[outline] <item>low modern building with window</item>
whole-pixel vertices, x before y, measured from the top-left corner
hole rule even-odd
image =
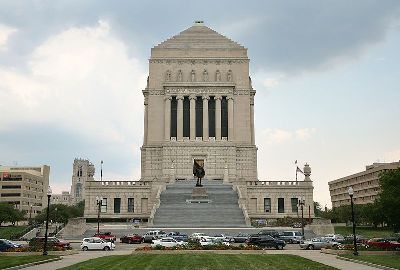
[[[348,189],[351,185],[354,191],[354,204],[362,204],[373,203],[379,195],[380,189],[379,181],[379,177],[382,173],[390,170],[394,170],[400,167],[400,162],[384,163],[374,163],[371,165],[366,166],[366,170],[344,177],[328,182],[331,197],[332,207],[337,207],[350,204],[350,198],[348,194]]]
[[[15,166],[0,166],[0,181],[1,185],[0,194],[0,202],[4,202],[15,205],[16,208],[26,212],[26,217],[33,217],[47,207],[47,196],[46,196],[49,184],[49,179],[50,167],[46,165],[33,167]]]

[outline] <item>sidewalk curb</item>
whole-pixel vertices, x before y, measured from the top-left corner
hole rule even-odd
[[[397,270],[397,269],[389,267],[376,264],[363,261],[354,259],[346,258],[347,257],[336,256],[337,259],[348,261],[352,262],[369,266],[385,270]]]
[[[11,267],[3,269],[4,270],[13,270],[22,269],[28,267],[42,264],[57,261],[63,259],[60,257],[56,258],[55,258],[39,261],[34,262],[21,265]]]

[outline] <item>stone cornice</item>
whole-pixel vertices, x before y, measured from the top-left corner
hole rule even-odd
[[[171,58],[172,59],[166,58],[150,58],[148,63],[167,64],[179,64],[177,65],[186,64],[193,64],[191,65],[200,64],[204,65],[211,64],[219,65],[222,64],[239,64],[248,63],[251,61],[247,58],[237,58],[227,59],[221,58],[213,59],[207,58],[203,59],[195,58],[192,59],[188,58],[181,59]]]

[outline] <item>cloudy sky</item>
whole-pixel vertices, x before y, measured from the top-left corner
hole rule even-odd
[[[52,1],[48,0],[24,1],[2,0],[0,4],[0,165],[34,165],[47,164],[51,166],[51,184],[55,191],[69,190],[73,158],[80,157],[90,159],[99,171],[100,160],[104,159],[104,179],[140,179],[140,151],[143,129],[143,100],[141,91],[145,86],[151,47],[191,26],[195,20],[204,20],[206,25],[247,47],[251,63],[251,75],[256,91],[256,139],[260,180],[293,180],[295,176],[294,160],[311,165],[315,190],[314,199],[322,204],[330,206],[328,181],[363,170],[368,163],[400,160],[400,0],[306,1],[200,1],[194,2],[169,0],[156,4],[152,1]]]

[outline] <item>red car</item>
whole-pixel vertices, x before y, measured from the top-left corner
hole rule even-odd
[[[111,232],[103,232],[105,233],[99,232],[101,233],[97,233],[93,235],[93,237],[97,237],[105,240],[106,241],[110,241],[115,242],[116,240],[116,236],[111,234]]]
[[[128,234],[130,235],[126,235],[120,238],[121,243],[127,243],[129,244],[136,243],[138,244],[143,242],[143,237],[141,235],[135,234]]]
[[[56,238],[57,237],[48,237],[47,240],[49,244],[53,244],[54,246],[59,247],[65,249],[70,249],[71,247],[69,242],[65,240]],[[37,245],[45,242],[45,237],[37,237],[32,239],[31,239],[29,244],[30,246]]]
[[[369,240],[365,243],[369,246],[378,247],[384,249],[389,249],[400,250],[400,243],[394,239],[377,238],[373,238]]]

